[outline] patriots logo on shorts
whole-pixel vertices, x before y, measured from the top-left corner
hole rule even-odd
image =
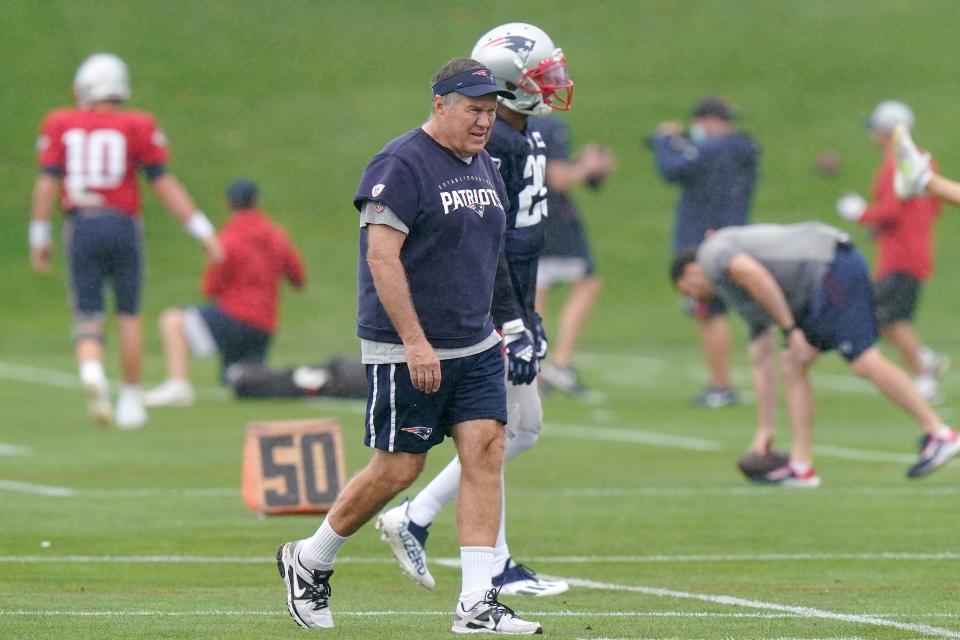
[[[428,440],[432,433],[433,429],[429,427],[416,426],[412,427],[401,428],[400,430],[409,433],[418,437],[424,440]]]
[[[525,64],[536,42],[522,35],[509,35],[495,38],[487,42],[483,47],[502,46],[516,53],[523,63]]]

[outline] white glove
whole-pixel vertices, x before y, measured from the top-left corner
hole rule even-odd
[[[867,202],[863,197],[856,193],[848,193],[838,199],[836,203],[837,210],[840,216],[851,222],[858,222],[863,216],[867,209]]]

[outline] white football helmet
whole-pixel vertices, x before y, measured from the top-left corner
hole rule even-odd
[[[567,75],[565,58],[561,49],[555,46],[550,37],[538,27],[524,23],[509,23],[494,28],[480,38],[470,56],[491,69],[500,88],[515,92],[517,97],[512,100],[500,97],[499,101],[512,110],[527,115],[545,116],[552,110],[568,110],[571,106],[573,91],[573,83]]]
[[[97,101],[108,100],[118,100],[125,103],[130,97],[129,74],[126,64],[118,56],[108,53],[97,53],[86,58],[77,71],[74,81],[74,91],[78,102],[82,107],[86,107]]]

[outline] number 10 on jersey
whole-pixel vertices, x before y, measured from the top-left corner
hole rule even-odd
[[[329,510],[345,481],[344,453],[339,421],[333,419],[262,422],[248,424],[245,438],[243,461],[243,500],[257,514],[323,513]]]

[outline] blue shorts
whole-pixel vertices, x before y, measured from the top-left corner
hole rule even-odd
[[[142,230],[138,220],[126,214],[110,209],[69,211],[65,231],[65,250],[68,262],[71,308],[78,314],[102,314],[105,309],[105,287],[108,280],[112,283],[116,312],[135,316],[139,313],[142,288],[143,258]]]
[[[424,453],[450,435],[451,426],[469,420],[492,419],[505,424],[507,420],[506,395],[503,358],[499,344],[481,353],[461,358],[441,360],[441,386],[436,394],[427,394],[413,389],[406,363],[367,365],[368,399],[365,420],[364,445],[389,452]]]
[[[838,246],[836,255],[828,270],[809,310],[798,323],[810,344],[822,351],[837,350],[844,359],[851,362],[876,343],[878,339],[873,293],[866,263],[861,253],[852,247]]]
[[[271,338],[269,333],[236,320],[226,315],[220,308],[213,304],[207,304],[196,307],[208,327],[222,357],[221,376],[225,376],[227,368],[234,364],[241,363],[264,363]]]

